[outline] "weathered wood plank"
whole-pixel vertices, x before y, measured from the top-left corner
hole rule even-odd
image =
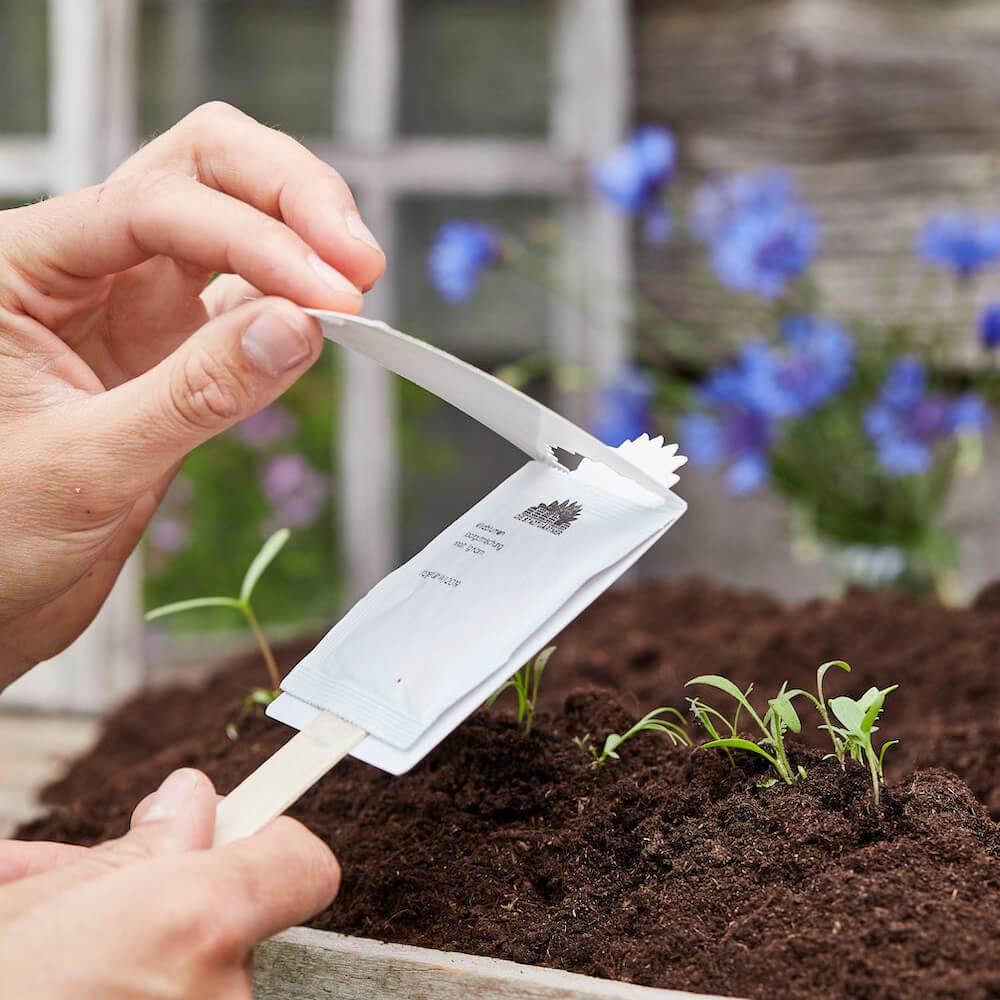
[[[818,211],[824,242],[816,274],[830,301],[840,309],[873,316],[926,315],[930,309],[965,323],[974,302],[949,296],[947,283],[931,281],[909,252],[920,220],[933,211],[966,205],[998,211],[996,153],[1000,146],[1000,76],[995,71],[1000,32],[1000,4],[965,0],[944,4],[915,0],[757,0],[753,3],[712,0],[663,3],[658,0],[636,0],[633,37],[637,121],[660,121],[677,131],[683,152],[679,188],[688,189],[707,174],[770,164],[785,164]],[[642,287],[670,315],[753,328],[753,316],[719,309],[718,293],[697,256],[675,247],[641,249],[638,265]],[[1000,293],[1000,281],[995,274],[981,286],[980,299]]]
[[[699,995],[611,982],[549,969],[525,966],[510,962],[353,938],[304,928],[295,928],[261,945],[255,954],[255,1000],[319,1000],[326,997],[341,1000],[466,1000],[474,995],[478,1000],[689,1000]]]

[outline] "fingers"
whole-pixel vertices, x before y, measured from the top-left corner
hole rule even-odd
[[[15,881],[55,869],[65,864],[79,860],[85,854],[87,849],[79,846],[58,843],[38,842],[4,841],[0,843],[0,885]]]
[[[202,773],[189,768],[172,773],[145,804],[143,814],[136,819],[128,835],[87,850],[80,849],[76,857],[63,864],[9,885],[0,896],[0,919],[26,908],[35,902],[118,869],[129,867],[139,862],[206,849],[212,844],[217,798],[212,782]]]
[[[199,878],[212,899],[226,898],[228,903],[227,926],[237,947],[251,948],[259,941],[308,919],[328,906],[338,894],[341,878],[340,867],[331,850],[301,824],[287,817],[281,817],[256,835],[213,850],[199,859],[197,864],[206,871]]]
[[[316,251],[363,290],[369,288],[383,272],[386,261],[377,241],[362,221],[349,188],[336,171],[290,137],[262,125],[236,109],[216,101],[197,109],[169,131],[146,147],[117,171],[120,176],[156,168],[179,169],[194,175],[202,183],[226,193],[287,224]],[[265,289],[272,294],[287,294],[271,289]]]
[[[255,300],[262,297],[261,291],[243,279],[235,275],[220,275],[201,292],[201,299],[205,310],[209,318],[214,318],[239,306],[250,300]]]
[[[211,271],[239,274],[268,294],[281,295],[308,306],[358,312],[363,304],[360,291],[342,274],[325,261],[291,228],[236,198],[214,190],[179,172],[153,171],[122,178],[34,206],[34,229],[45,236],[36,253],[55,273],[92,278],[124,271],[160,254]]]
[[[287,389],[319,356],[323,339],[317,322],[292,303],[271,297],[243,304],[207,323],[168,357],[146,373],[110,391],[77,402],[73,409],[75,462],[89,468],[102,468],[111,454],[120,473],[118,480],[92,484],[93,496],[102,488],[130,493],[159,478],[165,470],[199,444],[265,406]]]

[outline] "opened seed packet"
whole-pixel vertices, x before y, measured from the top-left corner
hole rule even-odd
[[[376,585],[283,680],[281,696],[267,709],[271,717],[303,730],[321,711],[332,712],[368,733],[352,755],[395,774],[406,772],[627,569],[682,515],[687,505],[670,490],[679,463],[676,447],[646,436],[611,450],[572,424],[504,385],[506,417],[497,418],[497,406],[490,409],[494,429],[536,456],[443,531],[419,553]],[[470,383],[493,378],[441,352],[405,337],[418,366],[400,362],[398,353],[388,350],[396,370],[422,384],[437,382],[434,391],[470,412],[483,405],[483,393],[472,392]],[[573,470],[557,462],[554,448],[582,456]],[[376,335],[361,348],[373,356],[392,347]],[[339,315],[327,333],[342,341],[345,323]],[[380,336],[404,337],[378,324]]]

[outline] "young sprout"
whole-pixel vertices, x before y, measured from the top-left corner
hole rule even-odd
[[[753,752],[767,760],[779,778],[789,785],[807,775],[801,766],[793,769],[788,759],[784,741],[785,731],[797,734],[801,731],[801,722],[791,701],[803,692],[787,689],[787,682],[783,683],[776,696],[768,701],[768,709],[762,719],[748,699],[751,687],[744,693],[728,679],[717,675],[701,675],[687,682],[686,686],[700,684],[716,688],[733,698],[738,706],[732,722],[714,709],[705,713],[703,705],[699,700],[696,715],[704,726],[707,718],[710,723],[708,730],[713,739],[702,745],[702,748],[737,749]],[[763,735],[757,742],[737,736],[737,725],[741,709],[746,712]],[[721,736],[711,720],[713,716],[724,721],[731,735]],[[774,784],[773,779],[764,785]]]
[[[855,760],[867,763],[871,777],[874,801],[877,807],[880,800],[880,787],[884,779],[883,770],[885,753],[891,747],[898,744],[898,740],[885,741],[877,754],[872,743],[872,735],[879,730],[875,723],[883,708],[885,697],[899,686],[893,685],[885,689],[870,687],[858,701],[845,696],[831,699],[829,705],[834,716],[841,723],[840,727],[830,725],[830,732],[842,741],[844,750]]]
[[[486,701],[486,708],[491,707],[502,694],[509,689],[515,692],[517,700],[516,720],[518,724],[523,726],[526,735],[530,733],[532,727],[542,675],[549,659],[557,647],[549,646],[536,656],[534,661],[529,661],[523,666]]]
[[[588,733],[573,740],[575,744],[591,755],[593,767],[602,767],[608,758],[619,759],[618,748],[631,738],[644,731],[657,732],[667,736],[674,746],[684,745],[691,746],[692,742],[686,728],[686,721],[682,713],[673,707],[660,707],[648,713],[623,734],[612,733],[607,736],[600,753],[592,742]],[[675,716],[678,722],[663,718],[670,715]]]
[[[285,545],[291,535],[287,529],[281,529],[270,536],[252,561],[243,578],[238,597],[214,596],[190,599],[161,606],[150,611],[144,617],[148,621],[173,614],[205,607],[229,607],[241,612],[253,633],[265,662],[270,682],[269,689],[257,688],[247,698],[248,706],[270,704],[280,693],[280,674],[272,651],[263,632],[250,602],[254,590],[263,573]]]
[[[833,727],[831,723],[829,712],[823,689],[823,680],[827,672],[834,667],[850,672],[851,668],[849,664],[841,660],[834,660],[822,664],[817,671],[817,695],[815,696],[804,690],[799,692],[805,697],[817,708],[823,723],[819,728],[828,730],[833,744],[834,754],[839,763],[843,766],[845,757],[845,744]]]

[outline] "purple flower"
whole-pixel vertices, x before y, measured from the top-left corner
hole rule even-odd
[[[175,553],[184,549],[189,542],[189,531],[186,525],[176,518],[169,516],[157,516],[150,525],[149,541],[154,548],[162,552]]]
[[[251,447],[259,449],[283,442],[295,435],[299,426],[297,418],[287,410],[277,404],[273,404],[248,417],[235,426],[234,432],[241,441]]]
[[[644,216],[644,238],[649,242],[664,242],[670,234],[669,216],[661,203],[662,195],[676,167],[676,141],[668,130],[655,126],[645,126],[636,130],[627,142],[615,149],[593,167],[592,178],[597,189],[619,210],[629,214]]]
[[[616,447],[625,441],[633,439],[648,431],[650,426],[650,404],[655,394],[653,383],[649,377],[632,365],[621,370],[615,378],[602,388],[598,396],[595,412],[591,428],[592,433],[606,444]]]
[[[276,456],[267,463],[262,474],[262,487],[265,496],[275,509],[268,523],[272,530],[278,527],[302,528],[313,523],[323,508],[329,492],[328,480],[313,468],[300,453],[287,453]]]
[[[983,346],[988,349],[994,349],[1000,345],[1000,303],[991,303],[984,307],[980,315],[978,325],[980,340]]]
[[[484,270],[499,261],[501,253],[501,237],[495,230],[483,224],[459,220],[444,224],[439,230],[428,255],[428,273],[431,284],[444,299],[451,304],[460,304],[470,299],[476,290],[480,275]]]
[[[930,218],[926,223],[917,240],[916,251],[926,261],[935,266],[952,272],[961,279],[969,279],[1000,257],[1000,219],[977,216],[967,212],[952,212]]]

